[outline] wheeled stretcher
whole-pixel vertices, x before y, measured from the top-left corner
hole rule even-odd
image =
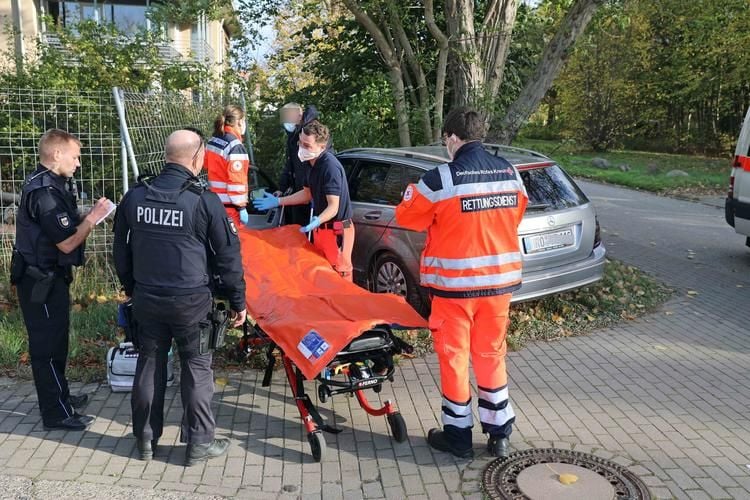
[[[298,226],[285,226],[277,229],[258,231],[243,229],[240,234],[247,293],[247,311],[256,323],[245,325],[239,348],[243,356],[264,349],[268,362],[262,385],[269,387],[278,353],[309,439],[313,458],[320,462],[326,449],[323,432],[338,433],[339,429],[325,423],[305,389],[304,380],[314,380],[317,386],[317,397],[322,403],[339,394],[352,394],[367,414],[386,417],[394,439],[399,443],[407,439],[406,424],[392,401],[385,401],[382,407],[374,407],[368,400],[366,392],[380,393],[384,383],[393,382],[395,374],[394,355],[412,352],[412,347],[393,333],[394,328],[424,328],[427,323],[401,297],[387,294],[373,294],[342,278],[315,249],[298,230]]]
[[[362,334],[340,351],[336,356],[316,378],[318,398],[323,404],[333,396],[341,394],[354,394],[359,404],[370,416],[386,416],[394,441],[403,442],[408,438],[405,421],[392,401],[386,400],[382,407],[376,408],[370,404],[365,391],[380,392],[384,383],[393,382],[395,371],[393,355],[413,352],[413,347],[392,333],[390,326],[380,325]],[[312,400],[305,390],[303,375],[293,362],[259,326],[246,324],[239,348],[249,356],[255,349],[265,349],[267,361],[262,387],[270,386],[276,360],[275,352],[280,350],[280,357],[307,435],[314,461],[320,462],[325,454],[326,444],[323,431],[336,434],[342,430],[325,423]]]

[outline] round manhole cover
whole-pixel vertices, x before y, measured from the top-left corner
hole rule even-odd
[[[499,459],[490,463],[483,475],[483,489],[491,499],[570,500],[647,500],[651,498],[647,488],[640,479],[627,469],[617,464],[592,455],[568,450],[552,449],[533,449],[513,453],[506,459]],[[571,484],[564,484],[560,480],[562,475]]]

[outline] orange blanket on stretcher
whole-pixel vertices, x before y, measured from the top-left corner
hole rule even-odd
[[[299,232],[299,226],[285,226],[280,228],[262,231],[245,229],[240,230],[242,258],[247,289],[246,297],[248,313],[297,366],[307,379],[313,379],[352,340],[376,325],[384,324],[405,328],[422,328],[427,326],[425,321],[403,298],[390,294],[374,294],[342,278],[333,270],[328,262],[307,240],[306,236]]]

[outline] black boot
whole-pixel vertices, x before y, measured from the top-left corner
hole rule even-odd
[[[441,451],[450,453],[457,457],[466,459],[475,457],[471,444],[470,435],[470,429],[469,432],[468,449],[466,446],[465,439],[463,444],[459,444],[449,432],[434,428],[429,430],[427,438],[428,444],[433,448]]]
[[[147,461],[152,459],[156,451],[158,443],[158,439],[149,440],[136,438],[136,442],[139,455],[139,459]]]
[[[510,444],[508,438],[495,436],[490,436],[488,442],[487,448],[489,455],[500,458],[507,458],[510,453]]]
[[[80,409],[84,407],[89,401],[89,396],[86,394],[74,395],[70,394],[69,397],[69,401],[71,405],[74,409]]]
[[[94,419],[90,417],[75,414],[75,415],[58,421],[50,422],[44,422],[43,425],[45,430],[58,430],[81,431],[85,430],[91,423]]]
[[[227,452],[230,444],[229,439],[223,438],[218,438],[207,444],[188,444],[186,451],[186,466],[191,466],[208,459],[220,456]]]

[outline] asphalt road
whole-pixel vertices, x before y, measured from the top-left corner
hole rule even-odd
[[[659,260],[670,257],[685,270],[711,269],[725,279],[727,285],[735,286],[739,283],[747,283],[750,278],[750,249],[745,244],[745,237],[736,233],[725,221],[723,209],[705,204],[674,199],[612,186],[582,181],[577,182],[594,204],[604,232],[602,236],[611,255],[660,275],[665,271],[664,266],[650,265],[652,259]],[[675,277],[670,273],[662,277],[669,283]]]

